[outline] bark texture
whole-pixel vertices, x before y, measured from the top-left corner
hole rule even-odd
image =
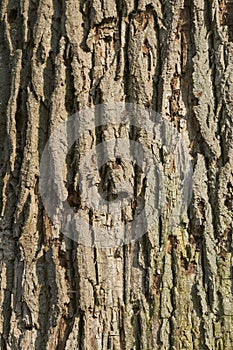
[[[1,0],[0,7],[0,207],[1,214],[0,229],[0,347],[4,350],[78,349],[179,350],[229,350],[233,349],[233,272],[232,268],[233,150],[233,0],[117,0]],[[159,112],[174,124],[179,132],[183,132],[194,163],[194,181],[192,202],[180,225],[168,233],[169,208],[164,210],[157,226],[137,242],[118,248],[99,249],[83,246],[59,234],[48,218],[38,191],[40,159],[48,137],[59,123],[78,110],[109,101],[135,102]],[[77,184],[75,156],[82,157],[102,136],[104,130],[90,132],[71,153],[67,163],[67,195],[71,204],[88,217],[90,213],[78,203],[75,193]],[[133,168],[126,167],[122,170],[133,179],[136,175]],[[170,188],[168,202],[172,202],[176,187],[175,181]],[[104,182],[107,172],[99,175]],[[122,129],[117,133],[127,132]]]

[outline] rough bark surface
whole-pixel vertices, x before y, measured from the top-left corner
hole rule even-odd
[[[90,0],[1,0],[0,55],[0,220],[0,346],[2,350],[53,349],[119,349],[233,350],[233,272],[232,268],[233,150],[233,2],[229,0],[140,0],[136,1]],[[169,234],[166,228],[170,210],[164,210],[157,226],[137,242],[118,248],[99,249],[83,246],[59,234],[48,218],[38,191],[40,159],[48,137],[58,124],[78,110],[109,101],[135,102],[159,112],[174,124],[179,132],[185,135],[194,164],[194,179],[192,201],[180,225]],[[103,131],[92,132],[71,152],[67,165],[67,181],[71,204],[75,205],[72,195],[76,188],[76,169],[72,160],[94,146]],[[134,169],[125,167],[126,176],[135,177]],[[176,190],[175,182],[170,189],[169,203]],[[77,206],[86,216],[90,216],[89,209]]]

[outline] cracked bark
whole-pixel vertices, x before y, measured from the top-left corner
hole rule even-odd
[[[0,345],[1,349],[146,349],[210,349],[223,350],[233,348],[233,276],[232,272],[233,152],[232,130],[233,118],[233,3],[229,0],[130,1],[80,0],[2,0],[0,6],[1,23],[0,36],[0,204],[1,215],[0,230]],[[169,212],[164,212],[156,227],[136,242],[119,248],[100,249],[82,246],[58,233],[46,215],[38,190],[39,168],[42,153],[49,136],[59,123],[81,109],[111,101],[135,102],[158,111],[174,124],[179,132],[184,133],[194,164],[194,181],[192,201],[181,224],[170,233],[166,230]],[[69,204],[94,221],[96,217],[83,207],[77,187],[78,160],[96,143],[113,131],[110,127],[93,131],[70,150],[67,160],[67,194]],[[131,166],[125,166],[124,171],[144,191],[136,170]],[[102,168],[100,178],[104,184],[109,168]],[[141,138],[139,130],[132,130],[132,138]],[[110,169],[122,168],[122,164],[109,164]],[[125,135],[126,129],[114,130],[120,135]]]

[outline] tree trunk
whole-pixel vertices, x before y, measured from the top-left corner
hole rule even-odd
[[[0,346],[2,350],[51,349],[117,349],[231,350],[233,346],[233,274],[232,270],[233,154],[233,4],[232,0],[140,0],[136,1],[76,0],[1,0],[0,61],[0,191],[1,201],[0,241],[0,286]],[[174,179],[173,155],[157,145],[155,150],[163,170],[168,160],[171,166],[165,173],[165,203],[152,225],[136,239],[121,245],[106,247],[80,242],[59,231],[46,210],[40,190],[40,167],[46,143],[54,130],[76,112],[101,104],[133,103],[156,111],[181,135],[193,165],[192,197],[178,222],[171,227],[169,221],[177,202],[178,185]],[[110,124],[91,129],[69,150],[64,171],[69,205],[89,222],[95,240],[99,222],[113,230],[107,214],[101,218],[83,202],[78,187],[79,167],[84,156],[110,134],[143,143],[152,150],[153,139],[137,126],[128,133],[126,126]],[[118,158],[101,167],[97,176],[106,199],[113,195],[114,179],[109,180],[109,173],[121,173],[121,180],[127,178],[140,190],[140,197],[146,207],[146,190],[137,168],[132,163]],[[131,217],[134,210],[132,202],[128,209],[122,210],[121,225]],[[89,123],[82,114],[82,123]],[[106,192],[103,186],[110,181]],[[154,203],[148,203],[153,210]]]

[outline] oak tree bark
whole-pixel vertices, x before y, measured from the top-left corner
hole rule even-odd
[[[106,0],[1,0],[0,7],[1,22],[0,33],[0,234],[0,346],[2,350],[51,349],[145,349],[229,350],[233,348],[233,282],[232,263],[233,139],[232,135],[233,115],[233,2],[229,0],[124,0],[120,1]],[[58,232],[48,217],[38,190],[41,157],[47,140],[55,128],[72,114],[85,108],[110,102],[132,102],[153,109],[168,119],[185,138],[194,166],[192,200],[180,224],[168,233],[167,226],[170,209],[164,210],[157,225],[139,240],[117,248],[86,247]],[[71,163],[77,153],[82,155],[95,144],[103,129],[88,135],[79,146],[71,150],[71,160],[67,161],[67,196],[71,206],[77,204],[75,176],[77,169]],[[91,213],[79,203],[76,207],[88,217]],[[168,196],[170,203],[177,186],[173,183]],[[126,169],[132,178],[136,176],[132,169]]]

